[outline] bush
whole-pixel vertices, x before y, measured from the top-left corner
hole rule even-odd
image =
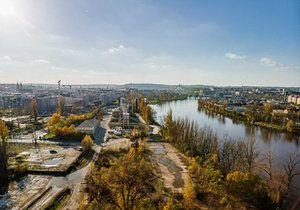
[[[94,143],[92,139],[89,135],[86,135],[82,141],[81,143],[83,148],[83,151],[86,152],[90,150],[91,150],[92,147]]]
[[[254,198],[255,196],[255,192],[258,190],[259,184],[260,179],[258,175],[255,175],[251,173],[245,172],[238,171],[227,174],[226,179],[226,184],[230,192],[234,194],[239,196],[242,200],[250,200]]]

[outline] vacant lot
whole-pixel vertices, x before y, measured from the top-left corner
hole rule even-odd
[[[158,142],[160,143],[152,142],[148,144],[148,145],[153,154],[152,156],[154,161],[158,164],[161,173],[162,179],[163,177],[165,187],[172,190],[172,192],[177,192],[181,193],[182,192],[182,188],[188,183],[188,177],[189,177],[187,169],[183,155],[171,145],[168,143]]]

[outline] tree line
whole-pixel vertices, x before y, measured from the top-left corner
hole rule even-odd
[[[153,110],[147,102],[146,98],[142,97],[140,97],[139,100],[139,106],[137,110],[138,110],[138,112],[145,121],[146,123],[150,123],[149,124],[154,122],[154,112]]]
[[[48,123],[48,127],[49,135],[52,136],[54,135],[56,137],[65,139],[78,138],[82,138],[83,134],[81,133],[76,132],[76,130],[75,126],[78,125],[85,120],[87,120],[95,118],[99,120],[99,121],[103,119],[103,113],[101,109],[97,107],[93,110],[94,111],[84,114],[78,115],[72,114],[67,117],[64,117],[58,113],[54,113],[49,119]]]
[[[251,104],[247,105],[244,112],[238,112],[235,108],[229,110],[226,103],[220,104],[216,104],[214,100],[198,99],[198,109],[204,109],[218,114],[223,115],[237,121],[242,121],[253,124],[261,125],[279,130],[284,130],[290,132],[297,132],[296,122],[300,122],[300,111],[293,110],[286,113],[275,113],[272,111],[276,108],[271,104],[267,103],[262,106]]]

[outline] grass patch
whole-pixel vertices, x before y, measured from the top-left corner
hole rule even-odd
[[[53,139],[57,136],[53,133],[48,133],[44,135],[43,139],[46,140]]]
[[[13,157],[19,154],[19,153],[33,149],[35,149],[35,145],[30,143],[31,144],[25,143],[8,143],[8,147],[7,152],[8,150],[8,155],[9,157]],[[39,148],[41,149],[46,148],[50,145],[46,144],[39,144]]]
[[[68,188],[67,188],[56,197],[53,200],[47,208],[44,209],[47,210],[55,210],[60,208],[66,201],[67,200],[70,198],[71,194],[71,190]]]

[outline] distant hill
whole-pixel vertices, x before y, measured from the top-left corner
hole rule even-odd
[[[134,88],[140,90],[169,90],[174,88],[178,86],[177,85],[173,85],[159,84],[143,83],[133,83],[129,84],[122,85],[123,87],[124,88]]]

